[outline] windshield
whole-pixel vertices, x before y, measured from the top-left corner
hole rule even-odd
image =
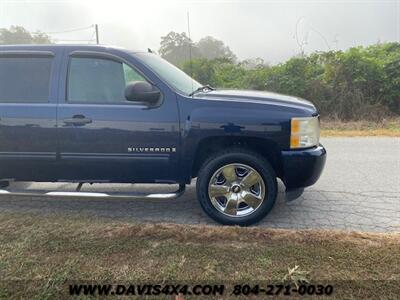
[[[186,95],[190,95],[194,91],[203,86],[178,68],[168,62],[157,55],[150,53],[135,53],[135,56],[139,59],[152,70],[157,74],[165,81],[174,88],[179,91]]]

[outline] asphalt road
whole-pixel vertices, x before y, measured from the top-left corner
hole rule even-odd
[[[325,138],[321,140],[329,154],[323,175],[315,185],[306,189],[303,195],[299,199],[289,203],[285,202],[283,193],[284,187],[280,184],[277,202],[273,210],[258,226],[278,228],[290,228],[303,229],[307,228],[324,229],[336,229],[366,231],[400,231],[400,138],[371,138]],[[5,195],[0,195],[0,212],[30,212],[41,214],[86,215],[139,222],[164,222],[198,224],[215,224],[202,211],[196,199],[194,184],[192,184],[181,198],[174,200],[114,200],[105,198],[91,199],[65,199],[42,197],[12,197]],[[149,191],[153,192],[163,190],[158,186],[151,186],[133,185],[141,191]],[[132,185],[121,185],[111,187],[119,190],[132,189]],[[44,185],[33,184],[30,188],[36,188]],[[74,186],[63,184],[66,189]]]

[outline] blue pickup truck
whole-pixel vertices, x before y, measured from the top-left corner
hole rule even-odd
[[[82,193],[81,188],[84,183],[145,183],[178,184],[180,188],[174,193],[140,195],[141,198],[170,198],[180,196],[192,179],[197,178],[197,197],[204,211],[217,222],[230,225],[249,225],[259,221],[271,211],[277,196],[277,178],[283,180],[289,200],[298,197],[305,187],[315,183],[322,172],[326,158],[326,151],[319,142],[319,114],[314,105],[304,99],[267,92],[216,89],[210,86],[203,86],[177,68],[151,52],[136,52],[114,47],[87,45],[23,45],[17,46],[0,46],[0,174],[1,194],[30,194],[31,192],[6,189],[11,181],[50,182],[74,182],[79,185],[74,192],[44,191],[34,193],[49,196],[108,196],[134,198],[136,195],[96,193]]]

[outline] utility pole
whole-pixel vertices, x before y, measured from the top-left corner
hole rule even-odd
[[[189,52],[190,70],[190,77],[193,77],[193,70],[192,53],[192,44],[190,32],[190,27],[189,10],[187,13],[187,23],[188,29],[189,47]],[[191,80],[192,89],[192,93],[194,91],[193,82],[193,80]],[[192,95],[193,97],[193,94]]]
[[[187,24],[188,30],[189,46],[189,60],[192,61],[192,49],[191,45],[192,41],[191,42],[190,26],[189,12],[187,12]]]
[[[96,44],[99,44],[99,37],[98,28],[98,24],[95,24],[95,28],[96,40]]]

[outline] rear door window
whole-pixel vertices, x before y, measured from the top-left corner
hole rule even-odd
[[[49,102],[50,81],[52,65],[52,57],[48,57],[8,56],[0,56],[0,103],[44,103]]]

